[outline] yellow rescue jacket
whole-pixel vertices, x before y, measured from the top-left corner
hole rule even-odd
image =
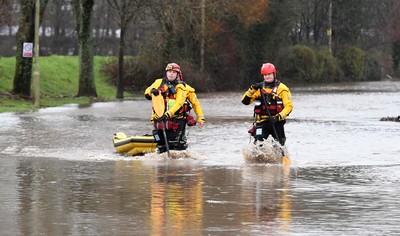
[[[280,82],[276,89],[276,91],[272,91],[276,88],[261,88],[268,94],[272,94],[281,100],[283,104],[283,108],[279,113],[281,120],[283,120],[291,113],[293,109],[292,96],[290,91],[288,87],[284,84]],[[245,93],[242,98],[242,102],[246,105],[248,105],[261,98],[261,89],[255,89],[251,87],[245,92]],[[257,115],[256,113],[256,122],[261,122],[264,120],[268,118],[268,116],[264,115]]]
[[[168,91],[168,92],[163,93],[165,104],[165,113],[169,114],[171,118],[175,117],[176,118],[181,118],[183,114],[180,112],[184,105],[187,100],[191,103],[196,114],[198,121],[204,121],[204,117],[202,109],[199,101],[195,93],[195,89],[185,83],[181,82],[174,85],[175,92],[177,93],[173,94],[169,93],[168,86],[167,83],[164,83],[164,79],[161,78],[154,81],[154,83],[147,88],[144,93],[146,97],[151,97],[151,91],[153,88],[157,89],[161,91]],[[152,117],[157,118],[153,110]]]
[[[195,92],[195,89],[190,86],[187,84],[186,83],[187,92],[188,90],[187,96],[188,100],[191,104],[194,111],[197,117],[197,121],[200,122],[204,122],[205,120],[201,105],[200,106],[200,101],[199,101]]]

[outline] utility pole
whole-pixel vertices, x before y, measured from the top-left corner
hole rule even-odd
[[[328,40],[328,44],[330,53],[332,53],[332,1],[330,1],[328,13],[328,27],[327,32]]]
[[[34,47],[34,61],[33,82],[33,88],[34,106],[39,108],[40,104],[40,78],[39,57],[39,32],[40,12],[40,0],[36,0],[35,7],[35,26]]]

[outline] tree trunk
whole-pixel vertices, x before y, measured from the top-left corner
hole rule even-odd
[[[16,65],[14,78],[13,83],[13,88],[12,93],[27,98],[31,97],[31,90],[32,68],[32,57],[22,57],[23,51],[23,42],[29,42],[33,43],[34,39],[34,33],[35,29],[34,25],[35,9],[35,0],[21,0],[20,3],[19,27],[18,31],[16,35],[17,46],[16,57]],[[40,21],[41,23],[44,11],[47,4],[48,0],[41,0],[40,9]]]
[[[97,95],[94,78],[93,65],[93,42],[91,24],[91,20],[94,2],[94,0],[74,0],[73,4],[76,11],[77,27],[78,34],[79,54],[79,87],[77,97],[90,96],[97,97]]]
[[[399,69],[400,61],[400,40],[398,40],[392,44],[392,54],[393,68],[396,73]]]
[[[124,55],[125,35],[125,27],[124,25],[121,29],[119,50],[118,67],[118,74],[117,87],[117,91],[116,98],[123,99],[124,97],[123,93],[124,91]]]
[[[107,0],[110,5],[116,12],[119,17],[117,21],[120,27],[120,35],[118,55],[118,70],[117,87],[117,91],[116,98],[123,99],[124,97],[124,72],[125,64],[124,66],[125,44],[126,30],[128,26],[129,21],[131,20],[134,15],[134,13],[138,11],[142,5],[141,1],[123,0]]]
[[[18,31],[16,35],[17,46],[16,57],[16,65],[14,78],[13,85],[13,89],[12,93],[27,98],[31,97],[31,86],[32,64],[32,57],[23,57],[23,43],[28,42],[33,43],[34,37],[34,0],[22,0],[20,4],[21,9],[19,17],[19,27]]]

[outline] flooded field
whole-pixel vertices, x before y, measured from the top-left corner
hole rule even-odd
[[[188,127],[189,158],[167,160],[156,154],[134,157],[115,154],[111,136],[119,130],[129,135],[150,134],[152,128],[149,122],[151,105],[146,99],[111,103],[96,103],[88,107],[70,106],[42,109],[36,112],[0,114],[0,189],[1,212],[0,223],[1,235],[396,235],[400,234],[400,200],[400,122],[378,121],[382,117],[400,115],[400,82],[365,82],[359,83],[292,88],[294,109],[286,124],[286,145],[292,161],[291,166],[246,163],[241,150],[251,141],[247,132],[252,123],[253,107],[240,104],[242,93],[199,94],[207,122],[204,128]]]

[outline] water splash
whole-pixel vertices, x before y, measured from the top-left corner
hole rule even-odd
[[[257,163],[282,164],[283,157],[285,156],[289,158],[288,152],[286,147],[279,145],[281,144],[270,137],[262,142],[259,141],[255,144],[252,143],[244,147],[242,150],[243,155],[246,162]]]
[[[171,159],[195,159],[193,160],[199,159],[199,157],[193,153],[192,153],[187,150],[178,150],[180,151],[174,150],[170,150],[170,155]],[[168,158],[168,154],[166,152],[159,154],[156,152],[152,153],[148,153],[143,156],[143,157],[147,158],[156,159],[166,159]]]

